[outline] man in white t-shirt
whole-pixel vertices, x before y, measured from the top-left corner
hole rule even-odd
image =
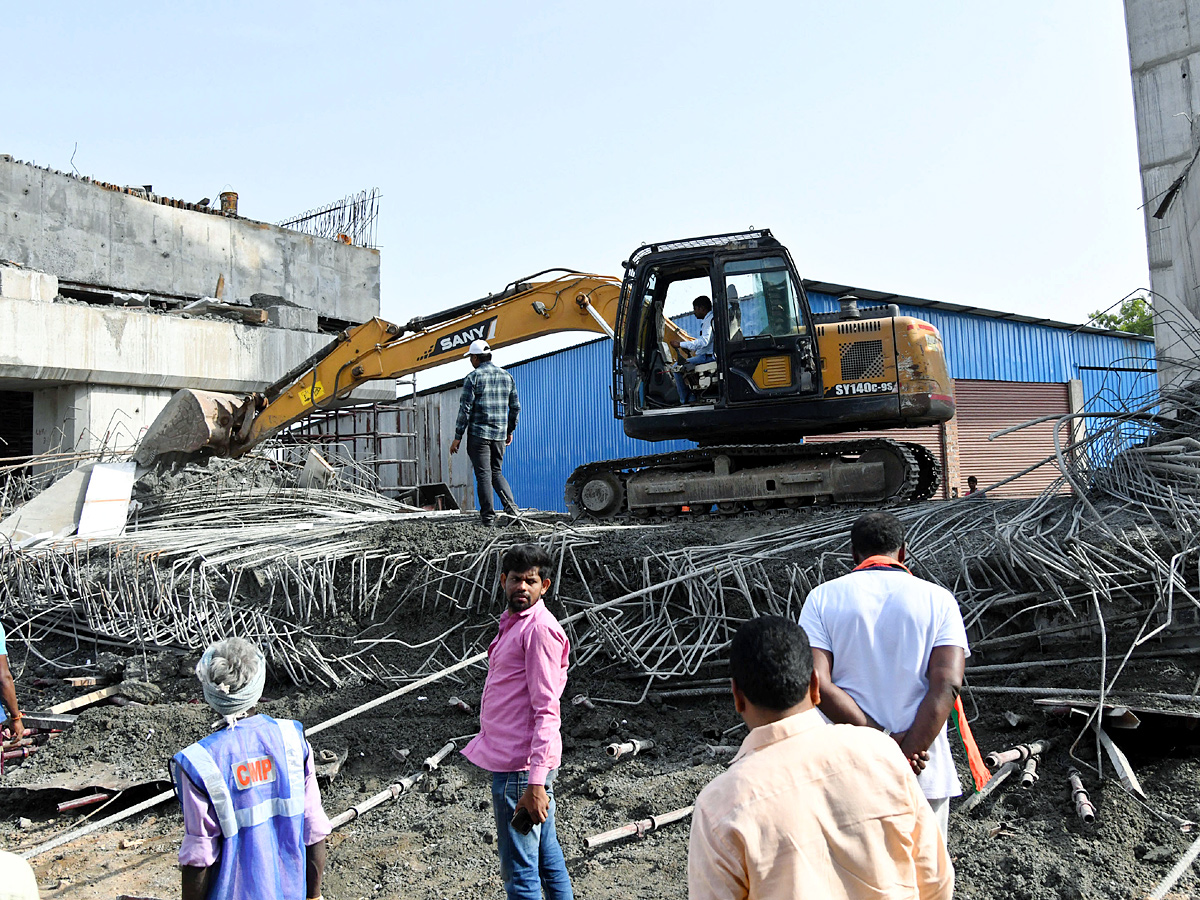
[[[698,338],[691,340],[672,339],[669,344],[675,348],[689,351],[692,355],[680,364],[680,368],[675,374],[675,380],[681,403],[689,403],[695,399],[695,395],[685,380],[685,376],[693,371],[698,365],[715,361],[715,350],[713,336],[713,304],[709,297],[702,295],[695,298],[693,302],[693,313],[700,321],[699,334]]]
[[[949,799],[962,793],[947,737],[946,724],[960,689],[969,648],[959,606],[950,591],[913,576],[903,564],[905,556],[903,524],[894,516],[880,511],[861,516],[851,528],[851,546],[856,568],[852,573],[818,586],[808,595],[799,619],[812,644],[815,669],[823,686],[819,708],[832,722],[870,726],[891,734],[918,775],[918,781],[936,814],[944,835],[948,826]]]

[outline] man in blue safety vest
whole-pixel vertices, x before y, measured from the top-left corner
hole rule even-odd
[[[185,836],[179,853],[183,900],[241,900],[245,898],[320,898],[325,859],[325,836],[333,829],[321,805],[312,755],[299,722],[251,714],[263,691],[266,671],[265,658],[252,644],[236,637],[209,646],[195,669],[207,701],[227,722],[223,729],[187,747],[172,759],[172,776],[183,810]]]

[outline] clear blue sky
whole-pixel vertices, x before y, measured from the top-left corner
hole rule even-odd
[[[79,172],[192,200],[232,187],[246,216],[272,222],[370,186],[381,188],[382,313],[398,321],[481,296],[522,275],[557,265],[619,275],[619,264],[639,243],[765,225],[788,244],[805,277],[1076,322],[1148,282],[1127,48],[1120,0],[1011,0],[1007,2],[793,2],[413,3],[159,3],[18,4],[3,16],[5,95],[0,151],[69,171],[73,147]]]

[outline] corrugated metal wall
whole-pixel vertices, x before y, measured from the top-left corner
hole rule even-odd
[[[940,330],[943,338],[951,377],[955,379],[1058,383],[1081,377],[1079,368],[1088,366],[1105,368],[1114,366],[1140,369],[1153,366],[1154,342],[1108,334],[1096,334],[921,307],[900,305],[900,313],[928,321]],[[810,301],[815,313],[834,312],[839,308],[835,297],[810,291]],[[1085,382],[1085,397],[1090,397]]]
[[[586,461],[626,457],[690,447],[690,442],[649,443],[625,437],[620,421],[613,418],[611,394],[611,342],[601,339],[510,367],[522,401],[520,423],[504,465],[519,505],[564,512],[563,486],[574,468]],[[1086,410],[1112,411],[1125,391],[1144,391],[1154,383],[1154,375],[1099,370],[1112,367],[1138,369],[1153,366],[1154,343],[1115,335],[1094,334],[919,307],[901,306],[901,312],[933,323],[944,336],[950,374],[954,379],[1064,384],[1073,378],[1083,381]],[[457,385],[418,398],[424,481],[449,481],[464,509],[476,508],[473,480],[464,452],[450,460],[448,453],[460,391]],[[813,292],[809,294],[815,313],[836,311],[838,304],[833,296]],[[689,315],[678,320],[682,327],[695,334],[695,320]],[[892,433],[909,440],[904,430]]]

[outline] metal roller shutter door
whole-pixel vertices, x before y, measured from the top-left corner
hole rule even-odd
[[[966,493],[966,478],[975,474],[981,488],[1010,476],[1054,454],[1053,422],[1040,423],[989,442],[988,436],[999,430],[1045,415],[1067,415],[1069,411],[1068,385],[1064,383],[1031,383],[955,380],[962,495]],[[1059,478],[1060,471],[1051,463],[988,493],[994,497],[1036,497]]]
[[[829,435],[810,436],[805,438],[806,443],[823,443],[866,438],[884,438],[900,442],[918,444],[930,450],[944,470],[946,462],[943,453],[941,430],[938,425],[918,428],[885,430],[881,431],[860,431]],[[947,486],[943,480],[942,487],[933,499],[946,499],[949,495]]]

